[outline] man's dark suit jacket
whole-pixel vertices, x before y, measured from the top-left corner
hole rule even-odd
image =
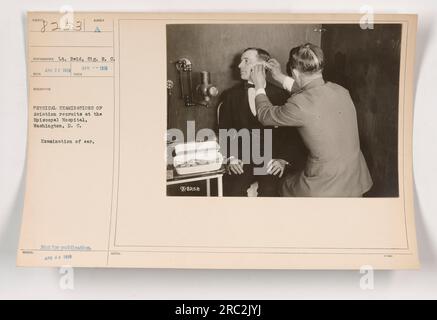
[[[272,129],[272,159],[283,159],[295,165],[301,165],[302,159],[305,159],[305,150],[301,139],[295,128],[280,127],[278,128],[263,126],[252,112],[248,101],[247,84],[243,82],[228,90],[223,94],[222,103],[219,113],[218,125],[219,129],[235,129],[238,131],[246,127],[251,133],[253,129],[261,129],[261,133],[265,129]],[[267,82],[266,89],[266,93],[273,105],[282,105],[286,102],[290,95],[287,91]],[[230,154],[229,145],[227,155],[241,159],[242,153],[242,147],[240,142],[239,147],[238,154]],[[261,147],[264,138],[261,134]]]
[[[272,129],[272,159],[282,159],[287,161],[292,164],[287,173],[303,168],[306,157],[306,149],[296,129],[291,127],[282,127],[276,128],[263,126],[251,111],[248,99],[248,90],[247,83],[241,83],[233,87],[224,93],[222,97],[222,104],[219,111],[218,125],[219,129],[234,129],[238,131],[242,129],[249,129],[251,137],[249,142],[251,147],[260,148],[256,150],[257,154],[261,153],[261,158],[264,158],[263,142],[264,140],[263,129]],[[267,175],[253,176],[253,167],[263,167],[263,164],[255,164],[251,155],[249,164],[246,162],[244,166],[244,173],[241,175],[226,175],[224,181],[224,192],[225,196],[247,196],[247,189],[253,181],[258,181],[258,196],[278,196],[278,184],[279,180],[277,176]],[[265,89],[267,95],[272,103],[276,105],[281,105],[285,103],[290,95],[288,92],[268,82]],[[252,145],[252,129],[260,129],[261,133],[259,141],[261,145],[258,144]],[[230,154],[230,140],[228,144],[227,156],[234,156],[242,161],[242,144],[240,138],[239,143],[238,154]]]

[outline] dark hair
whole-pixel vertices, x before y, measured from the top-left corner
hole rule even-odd
[[[270,60],[271,57],[269,53],[265,50],[261,48],[251,47],[244,49],[243,53],[253,50],[257,52],[258,57],[263,60],[266,61]]]
[[[323,71],[324,63],[324,57],[323,50],[318,46],[311,43],[308,43],[292,48],[289,55],[289,60],[287,64],[287,71],[290,76],[292,69],[296,69],[303,73],[310,73],[310,74]]]

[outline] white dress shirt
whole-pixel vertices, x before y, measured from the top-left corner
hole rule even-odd
[[[256,116],[256,108],[255,101],[256,93],[255,88],[250,87],[252,88],[248,88],[248,98],[250,109],[253,115]],[[248,82],[249,84],[253,84],[253,82],[249,81]],[[265,95],[265,85],[263,90]]]

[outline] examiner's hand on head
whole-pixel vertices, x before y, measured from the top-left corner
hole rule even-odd
[[[264,88],[266,84],[266,77],[265,68],[265,64],[263,64],[259,63],[259,64],[254,65],[251,72],[251,78],[255,86],[255,90],[256,89]]]
[[[285,168],[288,163],[288,162],[282,159],[272,159],[268,164],[267,169],[267,173],[271,175],[276,175],[280,177],[278,178],[281,178],[285,170]]]
[[[229,162],[226,168],[228,174],[233,174],[240,175],[244,173],[243,166],[244,165],[242,160],[231,157],[229,160]]]
[[[286,75],[282,73],[280,64],[276,59],[272,58],[273,59],[268,60],[266,64],[267,69],[269,70],[274,80],[275,80],[282,84],[286,76]]]

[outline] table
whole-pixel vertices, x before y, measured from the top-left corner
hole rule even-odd
[[[198,173],[182,175],[177,174],[174,168],[167,169],[167,173],[171,172],[170,176],[167,174],[167,186],[172,185],[190,182],[206,180],[206,196],[209,197],[211,196],[211,179],[217,179],[217,189],[218,197],[223,197],[223,183],[222,179],[225,171],[224,167],[220,168],[220,169],[213,171]]]

